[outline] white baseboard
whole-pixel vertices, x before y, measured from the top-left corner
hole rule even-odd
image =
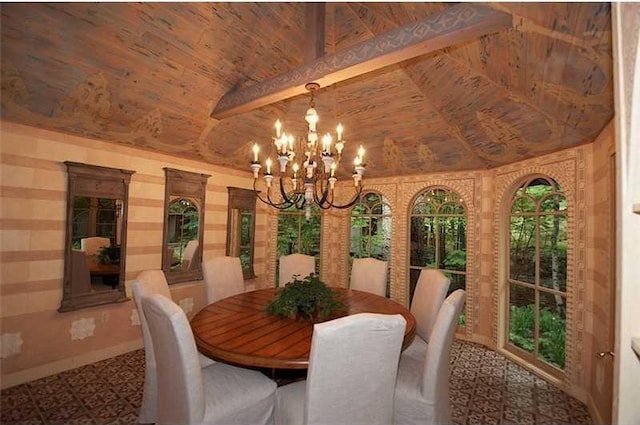
[[[35,380],[92,363],[116,356],[132,351],[143,348],[143,339],[137,340],[106,348],[102,350],[94,351],[86,353],[73,357],[27,369],[1,376],[0,388],[3,389]]]

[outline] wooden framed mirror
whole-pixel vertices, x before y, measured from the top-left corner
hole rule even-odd
[[[204,214],[205,198],[207,181],[210,175],[195,173],[169,168],[164,168],[166,181],[165,188],[164,219],[162,268],[169,284],[188,281],[199,280],[203,278],[201,265],[204,228]]]
[[[246,280],[255,278],[254,265],[255,229],[256,203],[257,194],[252,190],[233,187],[227,187],[229,196],[228,208],[226,256],[239,257],[242,265],[244,279]]]
[[[68,161],[64,161],[68,175],[67,206],[63,295],[59,311],[64,312],[109,303],[126,301],[125,282],[126,247],[129,182],[134,171],[111,168]]]

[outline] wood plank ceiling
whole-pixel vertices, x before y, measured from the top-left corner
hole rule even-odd
[[[303,137],[306,127],[303,117],[309,102],[308,94],[296,95],[219,119],[210,117],[224,96],[254,89],[268,80],[308,67],[304,3],[5,3],[1,5],[2,119],[52,130],[134,146],[248,171],[252,142],[268,147],[277,117],[286,128]],[[609,3],[487,3],[496,16],[506,13],[512,18],[510,26],[466,41],[459,30],[444,40],[442,48],[344,79],[319,90],[316,99],[320,132],[332,131],[338,120],[345,126],[345,158],[352,158],[361,142],[366,148],[367,177],[379,177],[489,168],[592,141],[614,115],[610,7]],[[363,43],[373,47],[381,35],[448,10],[456,13],[459,5],[444,3],[326,3],[324,54],[339,54]]]

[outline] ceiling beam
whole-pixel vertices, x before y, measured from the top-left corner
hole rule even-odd
[[[305,3],[306,24],[305,63],[309,63],[318,59],[324,56],[325,32],[325,3]]]
[[[512,27],[512,15],[480,4],[461,3],[414,23],[403,26],[353,46],[343,51],[321,57],[292,70],[246,88],[229,92],[223,96],[210,117],[217,119],[222,119],[258,108],[305,93],[305,83],[315,82],[324,87],[394,64],[444,48],[473,40],[487,34],[496,32]]]

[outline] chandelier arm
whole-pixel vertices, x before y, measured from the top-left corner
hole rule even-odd
[[[272,201],[270,197],[270,190],[267,189],[267,199],[265,199],[260,195],[260,191],[256,188],[257,179],[254,179],[254,183],[253,186],[254,192],[259,200],[268,205],[278,209],[285,209],[290,207],[292,203],[283,202],[279,203],[275,202]]]
[[[332,201],[329,205],[334,208],[340,209],[344,209],[352,207],[359,199],[362,192],[363,185],[359,183],[358,188],[358,190],[354,196],[348,203],[342,205],[334,204]]]
[[[285,200],[287,203],[292,204],[295,202],[292,202],[288,195],[286,193],[284,187],[283,179],[282,176],[280,176],[279,181],[279,185],[280,193],[284,201]]]
[[[327,203],[327,199],[329,192],[329,185],[323,185],[323,179],[317,179],[314,183],[314,200],[321,208],[326,209],[330,208],[331,202],[328,202],[329,206],[327,207],[323,206]],[[322,194],[321,198],[318,197],[317,188],[318,184],[318,180],[320,180],[320,190]]]

